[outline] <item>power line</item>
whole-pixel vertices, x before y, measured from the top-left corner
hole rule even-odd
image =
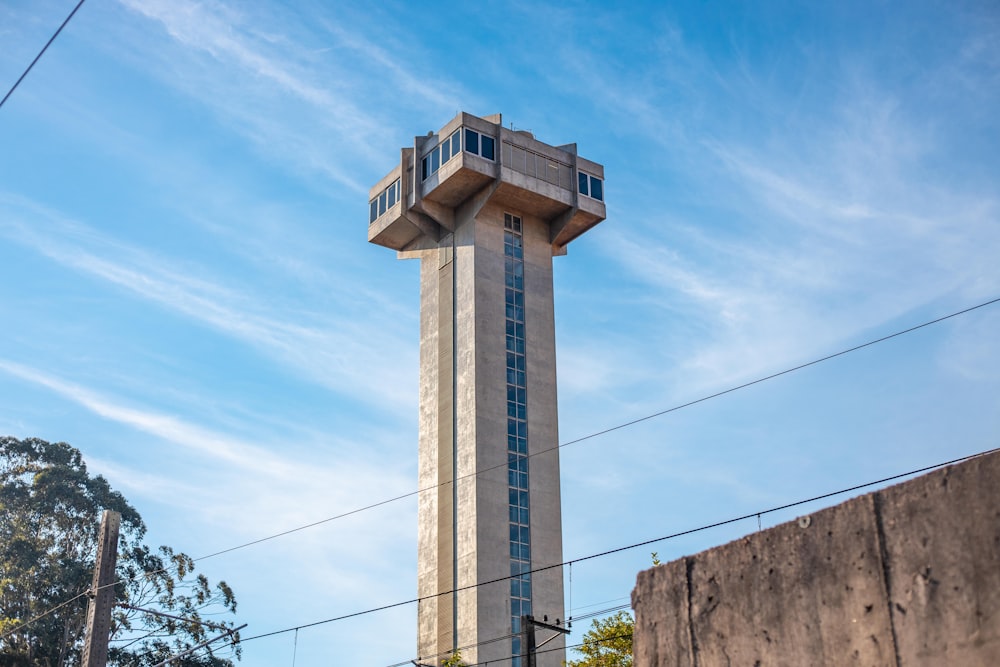
[[[0,639],[4,639],[20,631],[45,617],[74,602],[88,595],[90,590],[88,590],[75,596],[64,602],[54,606],[22,623],[16,625],[4,633],[0,634]]]
[[[861,344],[763,377],[708,395],[599,431],[551,447],[528,453],[528,458],[542,455],[619,430],[756,385],[892,339],[973,311],[1000,302],[1000,296],[985,302]],[[487,473],[508,466],[506,462],[481,469],[435,485],[422,488],[313,522],[205,555],[193,560],[200,561],[228,553],[366,511]]]
[[[125,585],[133,582],[141,578],[148,578],[158,574],[167,573],[176,568],[175,566],[143,572],[127,579],[121,579],[93,588],[89,588],[83,592],[19,624],[0,634],[0,641],[12,635],[81,598],[93,596],[107,588],[112,588],[120,584]],[[139,608],[128,604],[120,603],[115,606],[127,608],[136,611],[157,616],[164,616],[190,623],[196,623],[214,628],[228,628],[228,626],[201,621],[191,618],[174,616],[157,611]],[[153,635],[160,630],[155,630],[143,637],[114,640],[111,641],[127,641],[132,640],[129,645]]]
[[[604,643],[620,639],[625,639],[632,638],[633,633],[626,633],[609,637],[605,637],[562,647],[557,647],[535,651],[535,655],[569,649],[574,649],[582,647],[588,644],[597,644]],[[503,658],[468,664],[464,663],[465,667],[489,667],[492,665],[495,667],[512,661],[512,656]],[[412,664],[412,660],[392,666],[393,667],[399,667]]]
[[[314,527],[366,511],[432,490],[450,483],[450,481],[438,485],[416,490],[335,515],[307,524],[293,528],[248,542],[224,549],[193,559],[196,562],[204,560],[245,548]],[[471,477],[480,473],[476,472],[459,478]],[[491,468],[479,472],[485,472]]]
[[[85,0],[80,0],[78,3],[40,51],[17,80],[0,102],[0,108],[4,104],[18,86],[27,75],[57,37],[80,8]]]
[[[511,633],[503,636],[477,642],[459,647],[455,650],[461,652],[470,649],[507,640],[519,635],[519,633]],[[592,612],[571,620],[576,620],[598,616],[631,608],[629,603]],[[453,652],[447,651],[445,652],[432,655],[420,656],[416,658],[416,662],[450,656]],[[405,667],[414,663],[414,660],[409,659],[387,666],[388,667]],[[566,619],[568,624],[571,619]]]
[[[773,513],[873,486],[952,465],[978,457],[1000,452],[1000,447],[984,451],[853,486],[785,504],[690,529],[569,560],[556,564],[533,569],[528,573],[533,574],[630,550],[750,519],[760,515]],[[477,588],[510,580],[515,575],[511,575],[439,592],[437,594],[405,600],[351,613],[240,639],[241,643],[344,620],[404,606]]]
[[[628,639],[633,637],[633,633],[625,633],[613,636],[600,638],[562,647],[556,647],[545,649],[535,651],[535,655],[569,649],[574,649],[582,647],[588,644],[599,644],[621,639]],[[506,658],[493,659],[486,661],[468,664],[464,663],[465,667],[488,667],[492,665],[495,667],[512,661],[512,657],[504,657]],[[413,660],[390,666],[392,667],[400,667],[413,664]],[[486,643],[493,642],[498,640],[490,640]]]
[[[568,622],[579,621],[609,613],[631,609],[631,603],[625,603],[616,606],[576,616],[572,616],[566,620]]]
[[[596,639],[562,647],[557,647],[535,651],[535,655],[552,652],[561,651],[567,649],[574,649],[582,647],[588,644],[597,644],[604,643],[620,639],[629,639],[633,637],[633,633],[623,633],[623,634]],[[513,662],[511,657],[505,657],[507,658],[497,659],[469,664],[465,667],[488,667],[492,665],[496,667],[500,664]]]
[[[568,620],[576,620],[585,616],[581,615],[576,615],[572,614],[572,611],[586,609],[599,606],[605,604],[612,602],[619,602],[623,600],[630,600],[630,596],[626,595],[621,597],[590,604],[571,608],[571,613]]]
[[[773,379],[807,368],[832,359],[875,345],[996,303],[1000,302],[1000,296],[981,303],[888,335],[819,358],[697,399],[587,435],[568,441],[552,447],[529,453],[528,458],[544,454],[644,422]],[[197,562],[245,548],[339,519],[366,511],[467,479],[507,466],[507,462],[476,471],[439,484],[415,490],[310,523],[221,550],[193,559]],[[403,602],[302,626],[302,628],[384,610],[416,602],[423,598]],[[82,596],[78,596],[18,626],[17,629],[25,627]],[[127,580],[120,580],[111,585],[130,582],[140,577],[169,571],[169,567],[162,570],[142,574]],[[290,629],[253,637],[253,639],[289,631]],[[751,517],[784,508],[775,509],[747,515]],[[16,631],[12,629],[0,635],[1,639]],[[854,488],[862,488],[880,482],[874,482]],[[653,543],[670,537],[657,539],[642,544]],[[827,494],[836,495],[852,489]],[[905,473],[900,476],[889,478],[886,481],[912,473]],[[948,463],[923,469],[929,470]],[[728,521],[708,527],[721,526]],[[578,561],[569,561],[563,564],[571,564]],[[438,595],[455,592],[449,591]],[[702,528],[688,532],[696,532]]]
[[[389,667],[403,667],[424,661],[430,659],[435,659],[443,657],[447,658],[456,652],[460,652],[479,647],[503,641],[508,641],[517,635],[517,633],[511,633],[503,636],[481,641],[475,643],[462,646],[455,648],[453,652],[451,650],[436,654],[418,657],[416,660],[410,659],[388,666]]]
[[[590,642],[583,642],[563,647],[566,649],[573,649],[583,647],[589,643],[594,644],[604,643],[620,639],[630,639],[633,637],[633,633],[623,633],[623,634],[591,640]],[[563,650],[558,647],[554,648],[536,651],[536,655],[538,654],[558,651]],[[467,667],[476,667],[481,664],[489,664],[487,663],[477,663]]]
[[[563,447],[581,442],[674,412],[691,406],[795,372],[821,363],[892,339],[996,303],[1000,301],[1000,297],[982,303],[867,342],[828,355],[718,392],[600,431],[564,443],[558,446]]]

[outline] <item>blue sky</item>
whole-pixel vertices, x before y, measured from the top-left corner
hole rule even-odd
[[[496,114],[552,145],[577,141],[581,154],[605,165],[608,218],[555,261],[561,439],[571,440],[1000,296],[1000,12],[993,2],[547,3],[369,3],[89,0],[0,112],[0,433],[70,442],[138,507],[150,527],[150,542],[169,544],[196,557],[411,491],[416,484],[418,264],[366,243],[367,190],[398,161],[398,149],[462,111]],[[576,558],[995,447],[1000,427],[1000,304],[751,388],[563,449],[564,555]],[[234,586],[248,637],[415,597],[416,505],[412,498],[201,562],[203,571]],[[387,665],[415,658],[415,606],[300,631],[245,644],[243,665],[330,664]],[[757,530],[749,521],[574,566],[568,604],[578,615],[624,602],[654,548],[665,562]],[[6,0],[0,4],[0,87],[5,93],[76,3],[62,0]],[[765,527],[836,501],[762,517]]]

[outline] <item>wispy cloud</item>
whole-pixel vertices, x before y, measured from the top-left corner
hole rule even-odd
[[[695,327],[705,335],[676,340],[679,368],[687,378],[715,384],[733,381],[785,366],[834,349],[907,314],[940,303],[950,308],[972,305],[974,299],[993,297],[1000,288],[1000,276],[987,268],[1000,251],[1000,230],[993,228],[989,215],[935,223],[908,225],[909,211],[871,216],[866,225],[830,235],[804,226],[778,243],[739,236],[707,242],[697,237],[686,237],[677,226],[656,234],[658,243],[641,243],[614,232],[608,249],[633,275],[655,290],[648,298],[655,304],[656,295],[684,312],[650,310],[654,318],[685,318],[685,328]],[[796,200],[796,206],[811,208],[824,197],[797,183],[793,189],[806,194]],[[832,227],[841,219],[828,211],[821,216]],[[780,215],[774,208],[758,214],[773,217]],[[965,229],[980,230],[973,238],[965,238]]]
[[[956,322],[954,327],[941,353],[941,363],[948,369],[964,378],[979,382],[993,382],[1000,376],[1000,357],[996,353],[997,332],[1000,331],[1000,309],[994,306],[989,310],[977,313],[974,317]],[[993,403],[1000,409],[1000,399],[994,396]]]
[[[357,180],[351,161],[342,159],[344,152],[367,161],[371,155],[371,138],[378,126],[374,117],[360,109],[350,96],[336,95],[335,88],[318,80],[315,65],[306,68],[301,52],[294,49],[295,39],[290,37],[278,50],[273,39],[248,27],[244,11],[218,3],[172,2],[139,2],[123,0],[122,4],[130,10],[161,25],[172,40],[166,44],[166,59],[157,69],[169,84],[196,98],[216,111],[222,121],[256,143],[263,152],[276,155],[300,169],[318,172],[360,193],[366,193],[368,185]],[[281,29],[279,25],[268,25],[271,30]],[[334,78],[342,73],[329,72]]]
[[[282,309],[257,301],[249,294],[206,277],[202,268],[188,263],[174,265],[154,254],[113,240],[91,228],[24,201],[5,197],[0,204],[6,211],[0,234],[31,248],[64,267],[89,276],[253,347],[306,379],[344,395],[375,404],[407,409],[413,404],[414,396],[396,381],[399,356],[395,362],[381,350],[408,350],[415,356],[415,346],[394,335],[395,319],[385,313],[371,312],[365,318],[353,319]]]
[[[662,206],[663,196],[654,197],[654,208],[639,209],[631,200],[617,201],[609,184],[609,204],[626,223],[604,230],[604,249],[630,276],[653,288],[646,311],[653,320],[680,317],[706,335],[679,340],[681,367],[689,377],[727,379],[754,374],[814,355],[910,312],[944,300],[957,307],[1000,290],[994,259],[1000,255],[1000,201],[995,185],[957,180],[943,165],[953,161],[954,137],[940,131],[921,114],[920,90],[888,89],[869,71],[823,63],[828,80],[821,99],[789,99],[789,92],[760,79],[761,69],[736,60],[724,76],[705,79],[713,94],[729,95],[731,104],[716,102],[719,112],[700,106],[696,90],[681,119],[665,119],[666,133],[656,123],[669,112],[664,86],[634,86],[651,71],[630,72],[621,84],[606,76],[605,94],[619,101],[615,108],[635,110],[635,123],[655,141],[675,140],[664,160],[688,180],[682,206],[697,200],[698,225],[718,221],[710,230],[699,230],[680,207]],[[684,51],[677,57],[706,74],[720,65],[706,62],[694,51]],[[642,174],[643,180],[655,179],[663,174]],[[740,77],[741,68],[755,76]]]
[[[0,372],[51,392],[93,414],[141,435],[126,437],[121,445],[106,437],[99,446],[78,441],[92,473],[103,474],[116,489],[124,492],[146,520],[151,545],[165,543],[198,558],[358,509],[364,505],[413,491],[415,481],[403,465],[394,465],[362,453],[362,447],[339,451],[260,437],[251,442],[161,411],[149,409],[36,368],[0,358]],[[416,522],[415,501],[411,499],[331,521],[202,561],[197,566],[214,580],[224,578],[238,594],[241,618],[267,619],[295,617],[303,622],[360,609],[373,600],[396,600],[414,578],[412,559],[399,556],[410,551]],[[284,563],[280,595],[274,596],[274,562]],[[275,608],[287,604],[283,617]]]
[[[196,452],[201,455],[256,472],[265,472],[279,476],[288,474],[288,465],[264,449],[244,443],[186,422],[173,416],[131,408],[111,400],[97,392],[30,367],[8,360],[0,359],[0,370],[33,384],[44,387],[103,418],[123,424]]]
[[[398,51],[390,51],[378,43],[366,38],[362,32],[346,28],[324,17],[319,17],[319,22],[327,33],[336,39],[338,43],[358,53],[362,59],[375,65],[372,70],[392,88],[397,89],[411,100],[420,99],[432,107],[444,109],[475,108],[475,104],[468,94],[464,92],[456,82],[448,80],[439,72],[433,74],[424,72],[416,73],[403,65],[409,61],[399,57]],[[401,44],[395,44],[400,48],[406,48]]]
[[[274,156],[297,171],[333,179],[358,194],[366,194],[370,184],[358,175],[381,170],[394,150],[392,133],[386,132],[386,118],[398,109],[393,91],[406,93],[410,112],[421,105],[452,111],[463,97],[454,83],[408,70],[404,61],[364,37],[364,32],[340,25],[350,14],[339,10],[336,19],[326,15],[326,7],[318,5],[307,19],[286,8],[259,15],[265,9],[215,2],[121,0],[121,4],[132,13],[161,25],[166,37],[160,55],[151,54],[147,44],[135,44],[132,57],[143,60],[159,59],[154,69],[166,83],[212,109],[222,123],[254,142],[262,154]]]
[[[98,468],[114,475],[115,481],[142,495],[170,506],[201,507],[200,514],[210,521],[233,521],[236,514],[245,515],[249,507],[260,505],[260,511],[246,520],[246,533],[286,529],[322,518],[326,515],[355,509],[360,505],[411,490],[413,481],[400,469],[385,466],[383,462],[360,458],[351,452],[323,450],[324,456],[332,457],[325,463],[302,448],[271,441],[250,442],[191,422],[178,416],[130,405],[120,399],[31,366],[0,358],[0,371],[35,386],[42,387],[100,417],[150,436],[143,459],[158,462],[156,467],[135,468],[118,461],[102,466],[100,457],[94,457]],[[190,470],[181,483],[159,442],[187,452],[178,458]],[[267,487],[270,492],[262,497],[255,489]],[[390,513],[408,515],[408,508]],[[213,481],[206,486],[206,473]]]

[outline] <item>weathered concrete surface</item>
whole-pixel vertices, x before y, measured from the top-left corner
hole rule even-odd
[[[975,665],[1000,666],[1000,452],[939,471],[879,493],[884,531],[891,609],[901,666]]]
[[[636,667],[659,665],[674,667],[844,665],[911,667],[928,665],[1000,666],[1000,453],[973,459],[693,556],[640,572],[633,596],[636,619],[634,646]]]
[[[640,574],[640,581],[632,595],[632,603],[636,613],[636,624],[633,637],[633,649],[635,664],[658,665],[665,667],[686,667],[694,664],[692,650],[690,627],[690,602],[688,594],[687,575],[688,559],[681,559],[655,567]]]

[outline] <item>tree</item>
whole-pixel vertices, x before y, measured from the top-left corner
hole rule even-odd
[[[461,651],[456,650],[450,657],[442,661],[442,667],[466,667],[467,663],[464,662],[461,656]]]
[[[84,638],[88,590],[93,576],[100,517],[105,508],[121,514],[115,593],[116,603],[156,610],[186,619],[179,621],[118,606],[113,614],[109,666],[148,667],[220,633],[200,623],[202,611],[211,608],[236,613],[236,599],[224,581],[212,586],[207,578],[194,571],[194,560],[165,546],[153,551],[143,543],[146,527],[137,511],[102,476],[90,477],[80,452],[66,443],[51,443],[35,438],[22,440],[0,435],[0,664],[22,667],[61,667],[80,664]],[[173,664],[183,667],[232,667],[232,661],[218,657],[206,648]],[[233,622],[213,622],[232,629]],[[232,653],[239,658],[238,644]]]
[[[583,645],[575,650],[585,656],[580,660],[571,660],[566,663],[567,667],[631,667],[633,663],[632,646],[632,638],[634,627],[634,618],[626,612],[620,611],[614,615],[593,621],[591,629],[583,635]]]

